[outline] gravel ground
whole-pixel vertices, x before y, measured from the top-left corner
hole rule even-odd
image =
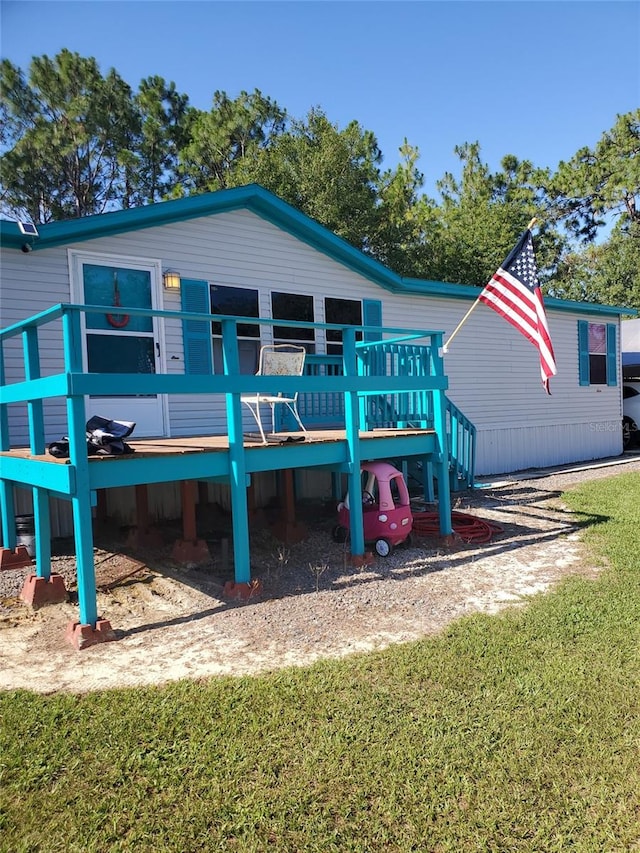
[[[307,520],[310,536],[297,545],[283,546],[264,529],[252,533],[252,576],[262,579],[263,592],[244,603],[224,601],[221,588],[228,577],[219,538],[211,538],[212,563],[179,570],[165,550],[132,557],[100,542],[96,552],[99,613],[112,623],[118,641],[77,652],[63,640],[65,625],[78,619],[75,590],[75,561],[72,553],[56,553],[52,568],[64,576],[71,601],[32,612],[17,597],[28,570],[0,573],[0,689],[27,688],[47,692],[159,683],[179,678],[252,673],[383,647],[437,633],[458,617],[481,611],[494,613],[506,606],[518,606],[571,573],[595,576],[597,570],[584,555],[576,521],[558,499],[563,490],[581,481],[630,472],[640,473],[639,452],[594,465],[510,477],[457,498],[454,508],[500,525],[502,530],[487,544],[466,543],[457,538],[449,546],[436,539],[421,538],[362,568],[351,567],[345,546],[332,541],[330,532],[335,520],[334,510]]]

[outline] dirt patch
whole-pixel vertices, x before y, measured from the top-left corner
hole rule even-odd
[[[227,577],[224,537],[210,540],[213,559],[207,566],[178,569],[166,550],[133,556],[102,548],[96,549],[99,612],[115,629],[118,641],[77,652],[63,640],[66,624],[79,618],[74,600],[75,560],[71,553],[57,553],[52,568],[64,575],[72,594],[70,602],[32,611],[16,598],[26,572],[3,572],[0,600],[0,689],[25,688],[45,693],[60,690],[81,691],[120,686],[155,684],[182,678],[248,674],[387,646],[438,633],[453,620],[478,611],[494,613],[507,606],[520,605],[571,573],[594,577],[598,570],[587,558],[580,541],[578,520],[559,500],[560,491],[581,480],[640,470],[640,459],[628,458],[624,464],[506,482],[497,487],[475,491],[455,501],[455,508],[499,524],[503,530],[489,543],[478,545],[458,540],[446,547],[436,540],[421,539],[359,570],[349,565],[346,547],[331,540],[334,513],[320,517],[316,509],[307,540],[289,547],[282,545],[264,529],[252,533],[252,576],[263,580],[263,593],[243,603],[228,603],[221,595]]]

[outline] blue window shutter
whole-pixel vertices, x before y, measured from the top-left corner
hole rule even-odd
[[[616,324],[606,324],[606,331],[607,355],[607,386],[617,386],[617,358],[616,335]]]
[[[363,325],[368,326],[382,326],[382,302],[379,300],[363,300]],[[365,332],[364,341],[372,341],[381,340],[381,333],[370,332]]]
[[[588,329],[589,325],[587,321],[578,321],[578,348],[579,370],[579,383],[582,387],[590,385],[590,371],[589,348],[589,333]]]
[[[183,323],[183,341],[185,361],[185,373],[192,375],[207,375],[212,373],[212,336],[211,323],[202,321],[185,321]],[[183,279],[181,281],[181,291],[182,311],[210,314],[211,310],[209,286],[208,281]]]

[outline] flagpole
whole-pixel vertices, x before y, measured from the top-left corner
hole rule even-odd
[[[443,347],[443,353],[447,354],[449,350],[449,345],[467,319],[480,301],[480,297],[479,295],[458,325],[454,330]],[[538,219],[534,216],[529,223],[526,230],[530,230]]]
[[[449,345],[452,340],[456,335],[462,326],[466,321],[472,312],[478,304],[480,300],[480,297],[478,297],[450,336],[447,342],[443,347],[443,353],[447,354],[449,350]]]

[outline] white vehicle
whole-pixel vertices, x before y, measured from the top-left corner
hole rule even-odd
[[[623,385],[623,447],[626,449],[632,445],[640,443],[640,381],[625,381]]]

